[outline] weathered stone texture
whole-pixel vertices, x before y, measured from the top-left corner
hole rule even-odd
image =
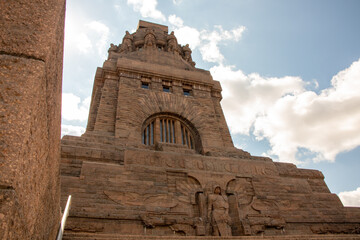
[[[64,27],[65,1],[1,1],[0,8],[0,126],[0,239],[47,239],[54,238],[58,227],[60,217],[59,146],[60,133],[61,91]]]
[[[145,236],[123,235],[111,234],[97,234],[89,233],[81,234],[65,233],[64,240],[118,240],[216,240],[220,237],[204,236],[153,236],[149,235]],[[241,236],[223,237],[220,239],[235,240],[306,240],[356,240],[360,239],[360,235],[341,235],[328,234],[324,235],[297,235],[291,236],[287,235],[283,236]]]
[[[120,239],[140,239],[131,235],[150,235],[157,239],[165,235],[178,239],[182,236],[201,236],[205,239],[216,232],[216,221],[223,225],[217,228],[228,236],[230,226],[232,235],[264,235],[270,239],[274,235],[302,235],[281,239],[326,239],[319,236],[313,238],[311,234],[348,233],[360,233],[360,208],[345,208],[335,194],[331,194],[324,181],[324,176],[320,171],[301,169],[292,164],[276,163],[269,158],[252,156],[248,153],[234,147],[220,104],[221,90],[219,82],[213,80],[209,72],[194,67],[187,46],[175,45],[174,34],[168,34],[165,26],[140,21],[138,30],[132,34],[127,32],[121,45],[111,45],[108,58],[96,72],[87,130],[81,137],[64,136],[61,142],[61,157],[62,205],[70,193],[73,197],[72,207],[66,230],[68,239],[110,239],[116,236]],[[343,238],[339,235],[329,239],[357,239],[352,236]],[[219,186],[223,192],[214,191],[214,186]],[[241,238],[224,237],[224,239],[245,239]],[[215,204],[217,198],[222,204]]]

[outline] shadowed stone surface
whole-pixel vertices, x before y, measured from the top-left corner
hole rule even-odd
[[[54,239],[60,219],[60,183],[59,174],[61,103],[61,90],[65,5],[65,1],[0,1],[0,130],[0,239]]]
[[[212,240],[219,239],[219,237],[207,236],[141,236],[127,235],[105,234],[73,234],[65,234],[64,240],[70,239],[75,240],[112,240],[142,240],[153,239],[180,240]],[[225,237],[221,237],[221,239],[236,240],[305,240],[303,239],[310,240],[356,240],[360,239],[360,235],[353,235],[349,234],[345,235],[339,234],[335,235],[331,234],[325,235],[306,235],[268,236],[239,236]]]
[[[208,236],[217,234],[216,227],[222,232],[230,224],[232,236],[257,235],[261,236],[296,235],[309,235],[309,239],[358,239],[354,236],[327,238],[317,236],[310,238],[313,234],[360,233],[360,208],[345,208],[336,195],[331,193],[325,183],[323,174],[316,170],[299,169],[292,164],[274,162],[269,158],[252,156],[248,153],[234,147],[229,132],[221,107],[221,88],[219,82],[212,79],[208,71],[196,68],[191,58],[191,50],[186,46],[178,45],[174,33],[169,34],[166,26],[140,21],[137,31],[131,34],[127,31],[121,44],[110,46],[108,58],[102,68],[98,68],[95,77],[87,129],[81,137],[64,136],[61,142],[61,158],[62,204],[70,193],[73,197],[72,207],[66,229],[68,240],[96,236],[100,239],[118,239],[140,239],[140,237],[125,238],[132,235],[170,236],[174,239],[179,236]],[[221,192],[214,192],[215,186],[220,186]],[[295,236],[281,239],[301,239]],[[223,239],[243,239],[229,237]]]

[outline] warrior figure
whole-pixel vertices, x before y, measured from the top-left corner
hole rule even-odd
[[[123,39],[121,46],[120,52],[126,52],[124,53],[131,52],[133,49],[133,36],[127,31],[126,30],[126,34]]]
[[[221,194],[221,190],[220,186],[215,186],[213,193],[208,196],[208,222],[209,220],[212,228],[212,232],[214,236],[230,236],[232,235],[230,226],[231,220],[228,213],[229,206],[227,197],[226,196]]]
[[[192,54],[191,48],[190,50],[189,44],[186,44],[186,45],[182,47],[182,48],[184,54],[184,58],[183,56],[184,60],[185,60],[190,63],[193,67],[195,66],[195,62],[192,61],[191,52]]]
[[[179,53],[177,40],[174,34],[174,31],[172,31],[170,35],[167,37],[168,49],[169,52],[178,53]]]
[[[144,46],[145,49],[151,48],[154,49],[156,48],[156,40],[154,32],[154,30],[150,29],[149,31],[149,28],[146,32],[145,38],[144,41],[145,41]]]

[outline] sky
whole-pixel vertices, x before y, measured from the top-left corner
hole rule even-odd
[[[86,127],[92,88],[96,68],[101,67],[107,56],[107,51],[111,43],[120,44],[127,29],[131,33],[135,32],[139,19],[169,26],[169,32],[174,31],[179,43],[183,45],[189,44],[196,67],[209,70],[215,80],[220,81],[223,89],[221,103],[235,146],[249,152],[254,156],[269,156],[275,161],[295,163],[299,168],[316,169],[322,171],[330,191],[337,194],[345,206],[360,206],[360,26],[360,1],[354,0],[228,0],[224,1],[202,0],[192,1],[186,0],[69,0],[66,8],[62,108],[62,135],[81,135]]]

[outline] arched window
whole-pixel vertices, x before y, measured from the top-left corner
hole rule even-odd
[[[146,120],[143,126],[142,133],[142,143],[146,145],[153,145],[157,142],[165,143],[170,144],[179,144],[191,149],[195,149],[199,147],[200,143],[200,139],[199,136],[194,128],[190,126],[191,124],[187,121],[176,116],[171,114],[158,114],[153,116]]]
[[[143,129],[142,140],[143,144],[149,145],[153,145],[154,143],[154,121],[152,121],[152,122],[148,124],[144,130]]]

